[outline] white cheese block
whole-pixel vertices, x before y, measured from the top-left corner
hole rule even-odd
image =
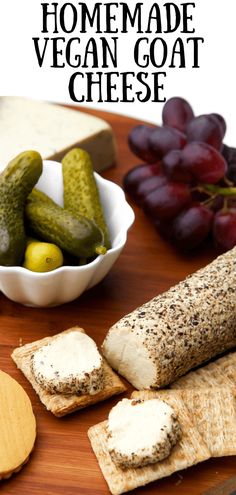
[[[104,120],[79,111],[72,110],[61,106],[44,102],[18,97],[0,97],[0,169],[3,169],[9,161],[21,152],[30,149],[34,149],[38,151],[44,159],[52,159],[60,161],[66,152],[70,149],[77,146],[82,148],[91,154],[95,171],[101,171],[114,163],[116,156],[116,151],[114,139],[111,127]]]
[[[123,399],[110,411],[108,419],[107,430],[108,439],[107,444],[109,452],[114,462],[123,467],[136,467],[143,466],[157,462],[169,456],[172,448],[177,442],[181,434],[181,430],[175,413],[171,406],[159,399],[141,400],[135,400]]]
[[[43,346],[32,355],[31,362],[31,368],[37,382],[46,390],[52,393],[83,393],[94,394],[103,389],[103,361],[94,341],[87,335],[78,331],[72,331],[65,334],[61,334],[50,343]]]

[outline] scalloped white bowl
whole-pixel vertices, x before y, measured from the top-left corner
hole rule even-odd
[[[112,247],[104,256],[100,255],[92,262],[84,266],[63,266],[53,271],[46,273],[36,273],[19,266],[13,267],[8,267],[0,266],[0,290],[10,299],[21,304],[36,307],[47,307],[59,305],[73,300],[79,297],[83,292],[99,283],[109,271],[121,252],[127,240],[127,231],[134,221],[134,213],[132,209],[126,201],[125,196],[121,188],[114,183],[103,178],[95,173],[96,180],[110,233]],[[62,168],[60,163],[47,160],[43,162],[43,172],[37,184],[37,188],[47,194],[57,203],[62,206],[63,202],[63,189]]]

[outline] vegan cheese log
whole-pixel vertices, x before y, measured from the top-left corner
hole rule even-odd
[[[1,166],[7,164],[13,157],[26,149],[37,149],[44,159],[54,159],[60,161],[67,151],[75,147],[80,147],[88,152],[91,156],[95,170],[100,171],[111,165],[115,161],[116,155],[116,151],[114,139],[111,127],[103,120],[88,114],[44,102],[31,100],[26,98],[2,96],[0,100],[0,162]]]
[[[129,467],[139,467],[158,462],[168,457],[173,447],[177,442],[181,435],[181,429],[173,409],[164,401],[155,399],[147,400],[134,400],[124,399],[112,408],[109,414],[107,427],[108,441],[108,450],[113,461],[124,468]]]
[[[103,352],[110,365],[115,369],[138,389],[154,389],[167,385],[183,375],[192,368],[220,353],[236,345],[236,247],[230,251],[220,256],[207,266],[193,274],[163,294],[156,297],[123,318],[110,329],[103,344]]]

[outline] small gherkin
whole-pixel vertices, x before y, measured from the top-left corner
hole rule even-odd
[[[24,208],[27,197],[38,180],[42,172],[42,158],[38,152],[30,150],[21,153],[11,161],[0,175],[0,265],[9,266],[19,265],[23,257],[26,244],[26,238],[24,224]]]
[[[56,204],[51,198],[36,189],[34,189],[28,197],[26,203],[25,212],[28,228],[42,239],[48,242],[55,244],[61,249],[70,254],[77,257],[88,258],[98,254],[105,254],[106,250],[103,244],[103,234],[95,223],[82,215],[72,215],[72,213]]]
[[[98,188],[94,177],[92,161],[88,153],[80,148],[75,148],[68,152],[62,160],[62,164],[64,188],[64,207],[76,216],[81,214],[93,221],[100,228],[103,233],[105,246],[108,250],[111,246],[108,229],[100,199]]]

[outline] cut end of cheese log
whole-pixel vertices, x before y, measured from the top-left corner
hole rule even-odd
[[[102,350],[107,360],[118,373],[125,377],[134,387],[140,390],[151,387],[155,383],[156,377],[156,369],[155,362],[150,357],[148,350],[144,344],[142,335],[132,331],[132,328],[124,326],[118,322],[118,324],[111,328],[106,339],[103,344]]]
[[[195,367],[230,348],[236,346],[236,247],[230,251],[220,256],[204,268],[195,273],[163,294],[158,296],[123,318],[110,329],[102,346],[104,355],[111,366],[127,379],[136,389],[154,389],[166,386]]]
[[[0,169],[3,169],[12,158],[27,149],[34,149],[38,151],[44,159],[52,159],[60,161],[65,154],[71,149],[75,147],[79,147],[87,151],[91,156],[95,170],[100,171],[115,163],[116,155],[116,147],[111,127],[104,120],[82,112],[73,110],[57,105],[25,98],[17,97],[0,97]]]

